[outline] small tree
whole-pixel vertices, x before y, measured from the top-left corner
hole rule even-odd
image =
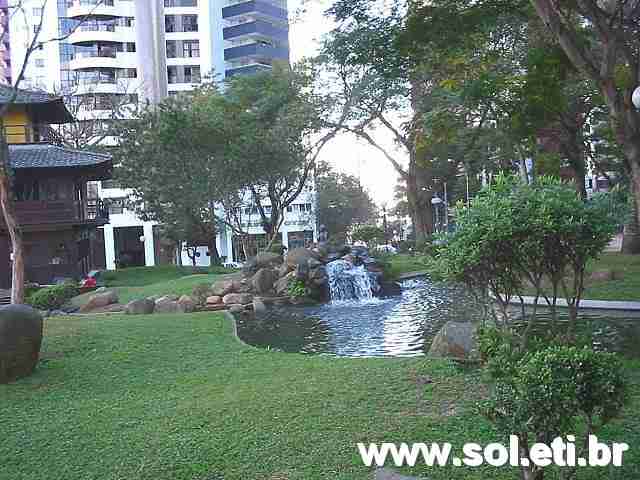
[[[379,244],[385,242],[385,232],[381,227],[369,225],[366,225],[355,229],[351,236],[353,241],[360,241],[364,242],[371,247]]]
[[[508,319],[508,307],[514,297],[519,297],[522,303],[526,288],[533,289],[534,303],[528,327],[523,338],[524,344],[535,320],[539,302],[542,298],[551,309],[554,317],[558,297],[562,294],[569,306],[570,326],[574,328],[584,288],[584,279],[587,262],[599,255],[615,233],[616,221],[600,201],[584,202],[575,188],[556,179],[541,177],[531,186],[512,177],[499,176],[493,185],[481,192],[468,208],[459,204],[455,213],[458,228],[441,252],[441,259],[447,275],[454,280],[464,282],[484,303],[495,299],[504,320]]]
[[[523,357],[514,364],[508,364],[509,372],[498,377],[490,400],[484,406],[484,412],[504,435],[516,435],[519,441],[520,457],[530,459],[530,445],[539,442],[549,445],[555,438],[581,434],[583,441],[577,443],[576,458],[585,457],[589,436],[595,434],[605,425],[620,414],[625,400],[625,389],[622,364],[615,354],[596,352],[588,348],[553,346]],[[520,467],[522,480],[543,480],[544,469],[531,463]],[[576,467],[561,468],[562,479],[574,478]],[[505,360],[499,356],[492,361],[500,362]]]

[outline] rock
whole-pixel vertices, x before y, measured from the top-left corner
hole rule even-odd
[[[37,310],[25,305],[9,305],[0,308],[0,384],[5,384],[20,378],[28,376],[32,373],[38,363],[43,334],[43,317]]]
[[[232,304],[234,305],[229,305],[229,309],[228,307],[229,312],[233,314],[240,313],[244,312],[244,306],[239,304]]]
[[[207,305],[214,305],[221,304],[222,302],[222,297],[220,296],[209,296],[211,297],[207,297],[206,302]]]
[[[262,300],[258,298],[254,298],[253,303],[253,309],[256,315],[261,315],[266,313],[267,312],[267,308],[265,304]]]
[[[301,261],[296,265],[295,272],[296,278],[303,281],[306,281],[309,275],[310,270],[309,269],[308,262]]]
[[[83,313],[89,312],[96,309],[103,308],[107,306],[118,302],[118,294],[114,291],[104,291],[102,292],[91,295],[87,303],[81,307],[79,311]]]
[[[253,295],[246,293],[231,293],[223,296],[223,303],[226,305],[233,305],[237,304],[244,305],[252,303],[253,299]]]
[[[309,274],[309,278],[313,280],[324,277],[328,276],[327,275],[326,267],[322,265],[311,270]]]
[[[319,287],[322,287],[328,284],[328,277],[318,277],[320,278],[316,278],[312,279],[313,284]]]
[[[143,299],[141,300],[134,300],[128,303],[125,308],[125,313],[129,315],[144,315],[153,313],[155,306],[155,302],[148,299]]]
[[[269,292],[273,289],[274,284],[278,278],[278,272],[275,270],[267,268],[262,268],[251,278],[251,283],[255,292],[259,294],[265,294]]]
[[[251,280],[244,279],[240,281],[234,280],[233,283],[233,288],[232,292],[235,293],[250,293],[253,289]]]
[[[178,311],[182,313],[191,313],[195,311],[197,303],[193,298],[187,295],[181,296],[177,302],[178,306]]]
[[[125,311],[126,306],[121,304],[112,304],[100,309],[100,312],[105,313],[120,313]]]
[[[286,276],[281,278],[276,282],[275,286],[275,290],[277,295],[287,295],[288,291],[289,283],[296,275],[295,272],[289,272]]]
[[[275,267],[280,265],[284,262],[282,255],[280,255],[268,252],[262,252],[257,255],[256,260],[257,265],[258,269],[263,268],[268,268]]]
[[[205,310],[209,312],[224,311],[228,310],[228,306],[227,306],[223,304],[219,304],[215,305],[207,305],[205,306]]]
[[[479,355],[477,347],[477,341],[476,337],[477,325],[470,322],[460,322],[448,321],[433,339],[429,352],[429,356],[444,358],[454,358],[462,360],[475,360],[479,359]]]
[[[412,477],[401,475],[389,469],[385,468],[380,468],[375,471],[373,480],[425,480],[417,477]]]
[[[178,313],[178,302],[173,300],[167,299],[163,297],[155,302],[154,312],[159,314],[168,313]]]
[[[212,285],[211,292],[214,296],[218,296],[223,297],[228,294],[234,292],[234,282],[231,280],[224,280],[216,282]]]
[[[159,297],[156,301],[176,301],[179,299],[179,295],[169,294]]]
[[[402,294],[402,288],[400,284],[396,282],[388,281],[379,281],[379,285],[380,287],[379,292],[379,296],[386,297],[393,296],[397,296]]]
[[[323,263],[318,260],[314,258],[310,258],[307,263],[310,269],[312,270],[319,267],[323,265]]]
[[[281,278],[285,276],[289,273],[289,267],[287,263],[285,262],[279,267],[278,272],[278,277]]]
[[[290,269],[296,268],[301,262],[307,265],[309,260],[312,259],[318,260],[317,259],[318,254],[309,249],[303,248],[298,248],[288,251],[286,258],[286,262]]]

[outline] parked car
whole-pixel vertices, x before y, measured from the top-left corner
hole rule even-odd
[[[396,254],[398,253],[397,248],[392,245],[380,245],[376,247],[376,251],[381,252],[392,254]]]

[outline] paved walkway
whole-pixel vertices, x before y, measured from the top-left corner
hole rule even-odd
[[[414,272],[410,272],[399,275],[397,279],[399,281],[411,279],[426,276],[428,273],[428,271],[416,271]]]
[[[384,468],[384,469],[377,469],[374,475],[373,480],[427,480],[423,478],[405,476],[398,474],[388,469]]]
[[[590,300],[582,300],[580,303],[580,309],[614,310],[625,311],[635,311],[640,312],[640,302],[634,301],[612,301]],[[557,299],[557,307],[566,308],[568,303],[563,299]],[[523,298],[526,305],[532,305],[534,302],[534,297],[526,296]],[[539,299],[539,306],[547,307],[546,301],[543,299]],[[511,301],[511,303],[519,305],[521,301],[517,298]]]

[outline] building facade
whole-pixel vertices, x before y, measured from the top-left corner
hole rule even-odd
[[[46,3],[44,12],[41,0],[24,0],[22,10],[11,16],[9,28],[17,33],[11,36],[11,68],[14,78],[21,69],[26,50],[40,24],[41,45],[33,54],[26,68],[23,85],[72,95],[76,104],[75,114],[80,121],[112,120],[114,107],[145,102],[157,103],[167,96],[189,91],[206,81],[220,81],[233,75],[248,74],[271,68],[274,62],[289,62],[288,17],[286,0],[158,0],[147,2],[128,0],[61,0]],[[171,259],[154,223],[141,221],[125,204],[130,192],[111,181],[95,185],[99,196],[109,205],[111,222],[103,228],[107,268],[112,269],[121,264],[151,266]],[[298,243],[297,237],[314,237],[315,226],[303,222],[291,211],[282,228],[283,244]],[[216,241],[220,255],[229,261],[240,258],[233,250],[233,237],[230,232],[223,232]],[[259,239],[261,227],[252,225],[247,230]],[[198,261],[208,264],[208,252],[202,251]],[[307,199],[300,199],[300,205],[315,204]],[[64,37],[63,41],[47,42],[55,37]]]

